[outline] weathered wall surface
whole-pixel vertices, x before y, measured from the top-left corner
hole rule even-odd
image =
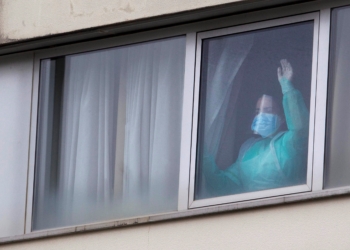
[[[341,197],[339,198],[309,202],[243,211],[189,219],[116,229],[77,235],[67,236],[0,246],[1,250],[15,250],[19,249],[36,250],[51,250],[72,249],[76,250],[115,249],[133,249],[160,250],[167,249],[171,250],[200,249],[255,249],[279,249],[328,249],[350,249],[350,238],[348,234],[350,230],[350,197]]]
[[[44,36],[52,34],[57,34],[82,29],[117,23],[168,14],[233,2],[238,2],[243,0],[154,0],[61,0],[32,0],[28,1],[10,0],[0,0],[0,43],[4,43],[18,40]]]

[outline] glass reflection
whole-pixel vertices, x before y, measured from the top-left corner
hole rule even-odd
[[[281,27],[205,40],[203,44],[203,61],[201,77],[200,129],[199,133],[195,199],[199,199],[218,196],[278,188],[306,183],[307,153],[309,118],[308,104],[303,100],[309,100],[310,92],[312,56],[313,22],[305,22]]]

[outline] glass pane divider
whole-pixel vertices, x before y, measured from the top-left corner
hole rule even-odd
[[[40,59],[36,57],[36,54],[34,54],[33,80],[32,85],[32,102],[31,113],[30,136],[30,140],[28,168],[27,195],[26,213],[25,220],[25,234],[31,233],[32,225],[32,211],[33,207],[34,187],[34,182],[35,160],[36,143],[37,123],[38,108],[39,92],[39,83],[40,63]]]
[[[315,123],[314,132],[315,136],[314,141],[313,173],[312,184],[312,191],[318,191],[323,189],[324,160],[325,146],[326,115],[327,95],[328,75],[328,71],[330,28],[330,19],[331,9],[323,9],[320,13],[319,42],[317,74],[317,87],[315,117]]]
[[[192,207],[192,205],[194,201],[195,181],[196,163],[197,153],[196,155],[197,149],[198,124],[199,106],[199,96],[200,96],[199,92],[200,84],[199,80],[201,61],[200,62],[201,56],[202,39],[199,38],[200,34],[197,34],[196,49],[196,54],[195,77],[194,84],[195,82],[194,91],[193,116],[192,131],[193,131],[192,136],[191,152],[190,175],[190,179],[189,198],[188,196],[189,202],[189,207]]]
[[[193,102],[194,80],[195,61],[196,39],[196,32],[186,34],[186,50],[185,63],[184,86],[182,117],[181,145],[180,164],[179,189],[178,200],[178,211],[188,210],[189,177],[191,156],[191,140],[192,128]]]

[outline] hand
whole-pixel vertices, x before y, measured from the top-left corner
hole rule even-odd
[[[282,67],[278,67],[277,71],[278,77],[278,79],[280,83],[286,80],[290,82],[291,82],[293,75],[293,69],[291,65],[286,59],[282,59],[280,62]]]

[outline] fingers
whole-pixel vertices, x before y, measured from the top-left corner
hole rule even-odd
[[[277,71],[278,79],[279,81],[282,77],[282,72],[280,67],[278,67]]]
[[[283,77],[290,81],[291,81],[293,74],[293,69],[291,65],[286,59],[283,59],[279,62],[281,63],[281,67],[279,67],[278,72],[278,76],[280,80]]]
[[[282,72],[285,72],[288,66],[288,61],[286,59],[282,59],[280,62],[282,67]]]
[[[282,59],[280,62],[282,67],[282,72],[286,72],[288,70],[289,72],[292,68],[291,65],[286,59]]]

